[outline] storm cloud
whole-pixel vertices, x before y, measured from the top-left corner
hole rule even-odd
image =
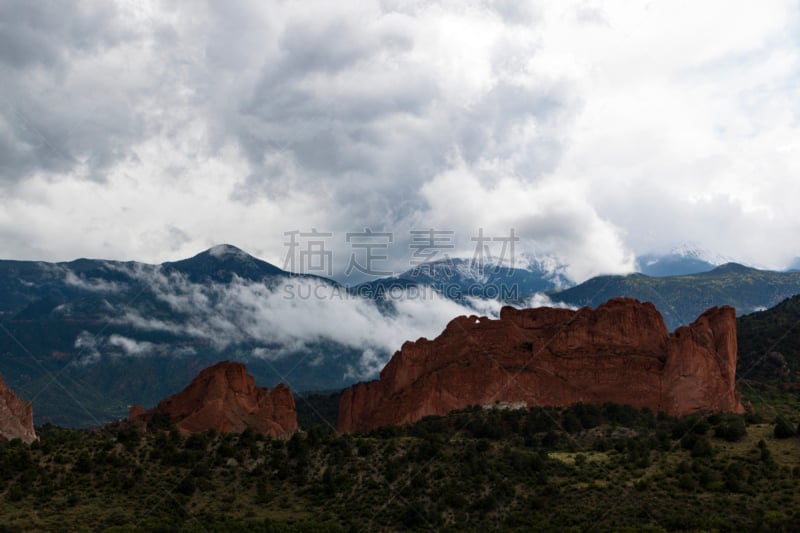
[[[793,200],[800,196],[796,97],[800,89],[799,20],[795,2],[729,2],[628,4],[619,2],[362,1],[358,2],[29,2],[8,0],[0,5],[0,256],[62,261],[84,256],[157,262],[187,257],[216,243],[232,242],[281,267],[286,257],[285,232],[317,229],[333,234],[331,246],[343,250],[346,233],[368,229],[396,234],[385,268],[397,272],[409,267],[409,229],[434,228],[455,232],[453,255],[472,256],[477,229],[497,236],[516,229],[519,253],[560,263],[575,282],[596,274],[632,271],[637,253],[663,252],[688,242],[744,262],[781,269],[800,253],[793,241],[800,227]],[[340,278],[350,256],[339,252],[333,273]]]

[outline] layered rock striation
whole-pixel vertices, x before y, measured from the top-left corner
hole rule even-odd
[[[38,439],[34,428],[32,406],[29,402],[26,402],[15,395],[0,376],[0,440],[8,440],[19,439],[26,443],[30,443]]]
[[[154,409],[146,410],[136,404],[130,408],[129,420],[147,422],[156,414],[166,414],[179,431],[186,433],[202,432],[213,429],[218,432],[241,432],[248,428],[260,433],[278,436],[297,430],[297,418],[294,399],[289,388],[281,383],[272,389],[258,387],[244,365],[236,362],[223,361],[203,370],[185,389],[163,400]]]
[[[339,432],[362,432],[386,425],[406,425],[429,415],[441,415],[473,405],[493,405],[497,403],[523,403],[528,406],[566,406],[580,402],[589,403],[615,402],[679,416],[697,412],[743,412],[735,384],[737,349],[735,311],[730,307],[715,307],[706,311],[694,322],[670,334],[654,305],[627,298],[615,298],[598,307],[576,310],[545,308],[528,309],[502,308],[499,320],[473,316],[453,319],[437,339],[406,342],[383,369],[379,380],[357,384],[345,390],[340,401],[338,428]]]

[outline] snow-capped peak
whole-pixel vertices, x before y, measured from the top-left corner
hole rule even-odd
[[[223,258],[234,257],[242,259],[249,257],[247,253],[236,247],[228,244],[220,244],[208,249],[208,254],[216,258],[222,259]]]
[[[677,256],[695,259],[716,265],[720,265],[734,261],[730,258],[721,254],[715,253],[701,247],[695,243],[689,242],[673,247],[667,255]]]

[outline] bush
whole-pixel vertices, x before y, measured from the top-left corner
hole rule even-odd
[[[767,446],[766,442],[762,438],[758,443],[758,448],[760,451],[760,459],[764,462],[768,462],[772,461],[771,453]]]
[[[696,421],[696,423],[690,428],[694,433],[698,435],[705,435],[711,427],[709,423],[705,419],[701,419]]]
[[[91,472],[93,468],[93,464],[92,460],[90,456],[87,451],[82,451],[75,462],[74,466],[74,470],[79,473],[86,474]]]
[[[6,495],[6,499],[10,502],[16,502],[20,501],[25,497],[26,493],[24,489],[18,484],[14,484],[8,491]]]
[[[684,490],[691,491],[695,490],[697,487],[697,483],[691,474],[685,473],[680,475],[678,482],[679,487]]]
[[[697,442],[698,438],[697,434],[692,433],[688,433],[681,438],[680,443],[683,449],[691,450]]]
[[[691,449],[691,457],[707,457],[712,455],[712,447],[709,441],[704,437],[698,437],[695,442]]]
[[[156,431],[159,430],[169,430],[172,426],[171,420],[168,414],[164,413],[154,413],[148,422],[148,429]]]
[[[590,429],[598,426],[603,423],[603,418],[601,409],[598,405],[578,403],[569,408],[568,411],[575,415],[578,419],[582,428],[585,429]]]
[[[797,434],[793,426],[787,421],[783,418],[780,417],[776,419],[776,424],[774,430],[774,434],[775,438],[779,439],[783,439],[792,437]]]
[[[715,427],[714,433],[715,437],[724,439],[730,442],[735,442],[741,440],[747,433],[745,422],[741,417],[730,417],[721,421],[720,424]]]
[[[704,435],[710,428],[710,426],[706,420],[698,418],[697,416],[691,416],[678,420],[672,427],[672,439],[681,439],[686,436],[693,435]]]
[[[195,478],[190,475],[185,476],[175,489],[178,493],[190,496],[194,493],[197,487]]]

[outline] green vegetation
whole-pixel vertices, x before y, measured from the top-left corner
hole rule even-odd
[[[785,300],[773,308],[741,317],[737,321],[739,359],[737,364],[738,374],[745,379],[757,379],[790,383],[800,381],[800,295]]]
[[[69,430],[48,426],[38,428],[42,440],[27,447],[17,441],[0,444],[0,530],[105,531],[370,531],[375,530],[532,531],[796,530],[800,523],[800,437],[775,438],[775,420],[755,414],[697,416],[679,419],[614,404],[598,406],[580,404],[567,409],[490,410],[474,407],[442,417],[430,417],[405,428],[382,428],[366,435],[335,436],[321,424],[286,439],[274,439],[247,432],[240,435],[210,433],[182,436],[168,426],[145,434],[131,426],[117,425],[101,431]],[[790,428],[796,428],[796,415],[785,419]]]

